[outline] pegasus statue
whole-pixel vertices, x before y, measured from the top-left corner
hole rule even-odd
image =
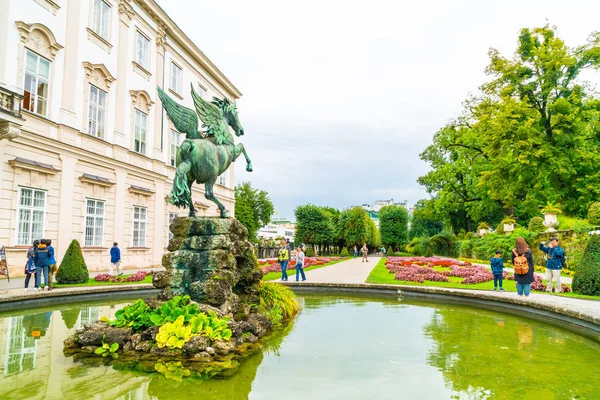
[[[222,100],[215,97],[211,101],[207,101],[198,95],[191,84],[191,92],[196,112],[189,108],[180,105],[170,97],[158,86],[158,94],[163,106],[178,132],[186,134],[186,139],[180,146],[176,160],[176,173],[169,200],[173,204],[181,208],[189,207],[189,216],[195,216],[196,212],[191,194],[191,187],[194,182],[205,185],[205,197],[216,204],[219,209],[221,218],[228,218],[228,213],[224,206],[214,195],[213,188],[218,176],[225,172],[234,161],[243,153],[246,160],[246,170],[252,173],[252,165],[243,144],[235,144],[229,129],[229,125],[238,137],[245,134],[239,120],[235,101],[233,105],[226,97]],[[204,134],[198,131],[198,116],[203,123],[202,128],[206,128]]]

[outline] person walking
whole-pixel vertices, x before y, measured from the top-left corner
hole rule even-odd
[[[36,272],[35,259],[35,251],[39,244],[39,240],[34,240],[32,247],[28,250],[27,255],[27,261],[25,267],[25,276],[26,274],[25,280],[24,291],[27,293],[30,280],[32,275],[34,275],[34,285],[35,283],[35,276]]]
[[[278,252],[278,260],[280,264],[282,272],[282,276],[281,281],[287,281],[288,279],[287,270],[287,266],[290,260],[290,256],[291,250],[289,246],[286,239],[281,239],[281,247]]]
[[[551,238],[549,243],[545,242],[540,243],[539,248],[542,251],[547,254],[546,269],[546,276],[547,292],[552,292],[553,286],[553,279],[556,284],[555,288],[555,292],[559,294],[562,290],[561,281],[561,273],[565,259],[565,251],[560,247],[558,238],[554,237]]]
[[[55,256],[55,249],[51,246],[52,242],[49,238],[47,241],[47,246],[50,258],[50,262],[48,275],[48,281],[49,281],[47,290],[50,291],[52,290],[53,279],[54,275],[57,271],[57,262]]]
[[[502,292],[505,291],[502,286],[504,266],[502,256],[502,250],[496,250],[493,258],[491,258],[490,264],[494,280],[494,291],[498,290]],[[499,283],[499,288],[497,287]]]
[[[48,271],[51,261],[46,239],[42,239],[37,247],[34,252],[34,256],[36,269],[35,288],[36,291],[40,290],[41,282],[41,276],[43,272],[45,288],[49,287],[48,275]]]
[[[358,256],[358,249],[356,245],[355,245],[353,249],[354,253],[354,258],[356,259]]]
[[[299,275],[300,273],[302,277],[302,281],[306,281],[306,279],[304,271],[304,254],[301,246],[298,246],[296,250],[296,257],[295,255],[296,262],[295,266],[296,270],[296,280],[298,283],[299,279]]]
[[[368,262],[368,248],[366,244],[367,243],[364,243],[361,249],[362,257],[362,262]]]
[[[121,262],[121,255],[119,247],[117,242],[113,242],[113,246],[110,250],[111,260],[110,275],[113,275],[114,269],[116,268],[119,276],[124,274],[120,268]]]
[[[516,244],[511,256],[514,269],[514,278],[517,283],[517,289],[518,295],[528,297],[530,293],[531,284],[534,280],[534,263],[531,251],[525,240],[521,237],[516,238]]]

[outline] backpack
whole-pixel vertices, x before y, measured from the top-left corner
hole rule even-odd
[[[516,256],[515,257],[513,261],[514,271],[515,274],[523,275],[528,273],[529,269],[529,265],[527,259],[524,255],[519,255],[516,250],[515,248],[512,253]]]

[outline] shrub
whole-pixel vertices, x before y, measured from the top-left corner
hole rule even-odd
[[[506,216],[501,222],[501,224],[515,224],[516,222],[515,218],[511,216]]]
[[[531,219],[529,223],[528,228],[529,231],[538,233],[539,232],[543,232],[547,229],[546,228],[544,224],[544,219],[540,217],[536,216]]]
[[[61,316],[65,324],[68,329],[72,329],[75,325],[78,319],[79,319],[80,309],[78,308],[73,308],[71,309],[61,310]]]
[[[426,250],[425,255],[427,257],[431,257],[433,256],[433,252],[431,246],[428,246]]]
[[[489,224],[485,222],[481,222],[478,226],[477,228],[478,230],[483,229],[490,229],[490,225]]]
[[[349,256],[348,248],[344,247],[341,252],[340,255],[340,256],[345,257]]]
[[[573,279],[572,289],[576,293],[593,296],[600,296],[600,235],[595,234],[591,237],[588,243],[582,260]]]
[[[590,207],[588,213],[588,222],[593,225],[598,226],[600,226],[600,202],[594,202]]]
[[[309,247],[306,251],[306,256],[309,257],[313,257],[315,256],[314,249],[311,247]]]
[[[500,223],[497,227],[495,231],[495,233],[499,234],[503,234],[505,233],[504,230],[504,224],[502,223]]]
[[[89,279],[89,274],[78,240],[73,240],[69,246],[60,265],[56,278],[57,282],[60,284],[87,283]]]

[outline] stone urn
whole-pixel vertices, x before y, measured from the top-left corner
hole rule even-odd
[[[486,228],[480,228],[478,231],[479,236],[481,237],[485,236],[488,232],[488,229]]]
[[[557,219],[557,214],[548,213],[544,213],[544,225],[549,228],[545,231],[548,232],[552,232],[556,231],[556,227],[559,225],[559,221]]]
[[[504,232],[513,232],[515,228],[515,224],[513,223],[505,223],[503,224],[504,228]]]

